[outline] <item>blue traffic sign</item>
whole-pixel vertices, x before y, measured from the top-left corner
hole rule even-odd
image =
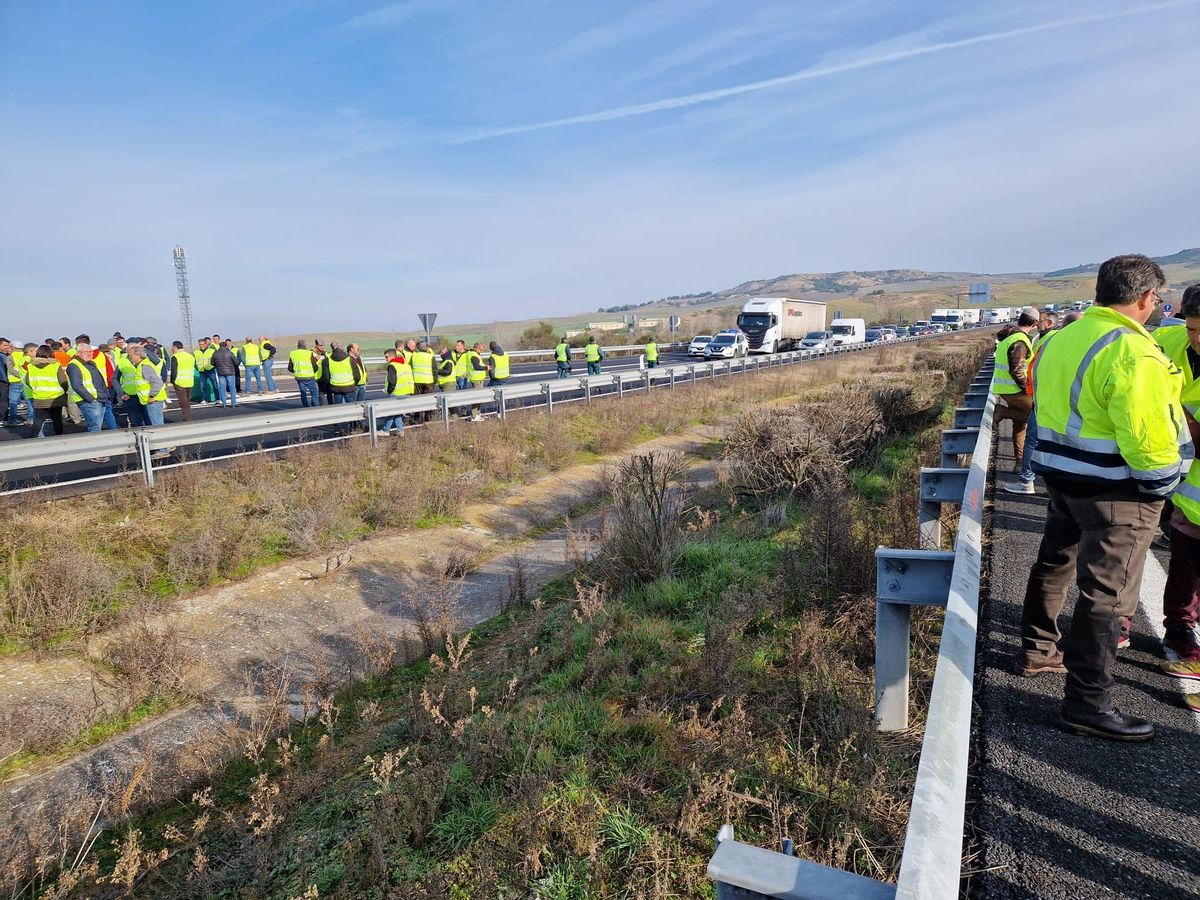
[[[1162,307],[1162,311],[1165,316],[1170,316],[1174,308],[1172,304],[1168,303],[1164,303]]]

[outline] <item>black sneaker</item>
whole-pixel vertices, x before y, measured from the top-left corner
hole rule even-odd
[[[1110,711],[1068,715],[1064,710],[1061,716],[1061,721],[1065,728],[1073,733],[1120,741],[1133,742],[1147,741],[1154,737],[1155,733],[1153,724],[1145,720],[1124,715],[1115,707]]]

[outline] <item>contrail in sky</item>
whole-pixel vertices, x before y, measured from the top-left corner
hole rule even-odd
[[[452,144],[464,144],[506,136],[572,125],[602,122],[702,104],[734,96],[770,89],[790,84],[878,66],[966,47],[999,42],[1030,35],[1075,27],[1099,22],[1148,14],[1195,4],[1198,0],[1175,0],[1168,2],[1112,12],[1075,17],[1019,28],[994,32],[956,40],[936,43],[844,63],[805,69],[787,75],[719,89],[529,124],[482,130],[454,140]]]

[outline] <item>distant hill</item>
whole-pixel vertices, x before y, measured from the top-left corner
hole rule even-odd
[[[1161,266],[1183,265],[1200,267],[1200,248],[1182,250],[1177,253],[1165,256],[1151,258]],[[1080,275],[1094,274],[1098,272],[1100,263],[1090,263],[1044,273],[1044,278],[1053,278]]]
[[[786,295],[817,294],[829,297],[867,293],[887,285],[910,285],[914,287],[926,287],[948,282],[959,282],[975,277],[968,273],[929,272],[917,269],[888,269],[890,270],[850,271],[785,275],[774,278],[749,281],[721,291],[671,296],[642,303],[602,308],[601,312],[622,312],[652,305],[684,308],[740,301],[746,297],[764,295]]]

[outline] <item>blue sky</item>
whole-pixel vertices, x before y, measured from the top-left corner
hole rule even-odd
[[[1196,149],[1200,144],[1200,3],[1034,2],[923,3],[676,0],[595,3],[408,0],[389,4],[336,2],[84,3],[0,0],[0,332],[21,339],[49,332],[177,331],[171,247],[188,248],[197,330],[227,333],[412,328],[418,311],[437,311],[447,322],[486,321],[579,311],[795,272],[898,267],[1002,272],[1060,267],[1134,249],[1161,254],[1199,243]]]

